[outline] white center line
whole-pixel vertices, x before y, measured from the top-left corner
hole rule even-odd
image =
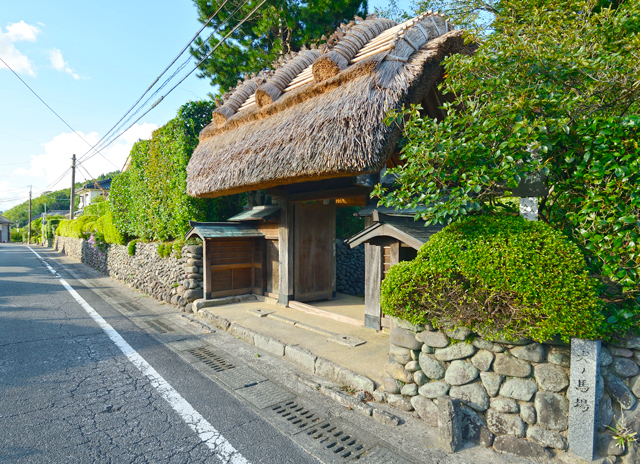
[[[149,380],[151,384],[187,424],[216,455],[222,462],[237,464],[249,464],[247,460],[200,414],[140,355],[132,348],[112,326],[108,323],[32,248],[28,247],[46,266],[53,275],[58,278],[60,282],[73,297],[83,308],[114,343],[127,357]]]

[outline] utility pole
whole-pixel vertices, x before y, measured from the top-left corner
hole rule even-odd
[[[31,236],[31,218],[32,198],[32,186],[30,186],[29,201],[28,223],[28,244],[30,244]]]
[[[76,160],[76,156],[74,153],[72,157],[71,178],[71,182],[70,205],[70,219],[73,220],[74,218],[74,214],[75,192],[75,176]]]

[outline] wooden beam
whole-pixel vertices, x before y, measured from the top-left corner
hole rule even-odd
[[[208,240],[204,239],[203,242],[203,279],[204,295],[205,299],[211,299],[212,284],[211,269],[208,248],[209,250]]]
[[[278,299],[280,304],[286,305],[293,299],[294,291],[294,210],[294,204],[285,197],[278,200],[281,207],[281,214],[279,220],[278,238],[279,244],[279,280]]]
[[[365,243],[365,319],[364,323],[365,327],[371,328],[377,330],[381,330],[381,322],[382,316],[380,302],[380,292],[383,273],[383,247]]]
[[[372,189],[368,187],[354,186],[350,187],[304,192],[293,194],[288,196],[289,201],[305,201],[320,200],[369,195]]]
[[[392,266],[399,263],[400,261],[400,241],[397,240],[390,244],[390,252],[391,250],[390,258],[390,262],[391,266]]]

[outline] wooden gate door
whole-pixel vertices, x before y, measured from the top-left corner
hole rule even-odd
[[[294,283],[294,299],[301,302],[328,299],[332,298],[335,275],[335,226],[336,211],[335,202],[326,205],[320,202],[316,203],[295,203],[294,250],[294,270],[295,274]]]

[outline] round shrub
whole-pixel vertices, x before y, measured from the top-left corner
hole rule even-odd
[[[597,294],[595,281],[589,277],[584,259],[577,247],[561,234],[542,222],[527,221],[519,216],[473,216],[449,225],[435,235],[421,248],[415,260],[397,264],[391,268],[382,284],[381,305],[385,314],[417,323],[433,322],[440,327],[464,326],[489,339],[501,337],[512,340],[523,337],[544,341],[558,335],[566,342],[572,337],[587,338],[603,337],[604,330],[604,317],[601,312],[602,306]]]

